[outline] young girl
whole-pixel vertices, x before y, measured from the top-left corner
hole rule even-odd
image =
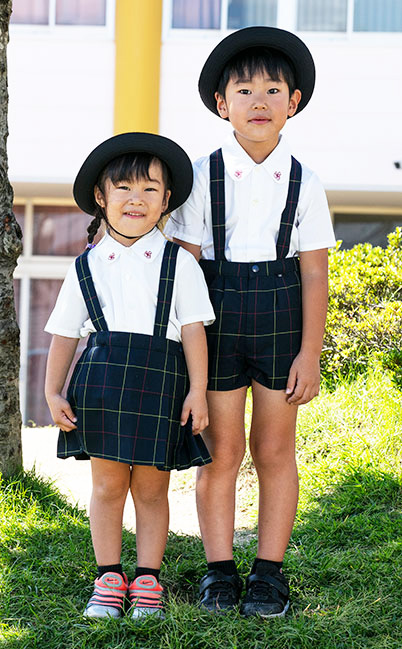
[[[98,572],[93,593],[84,612],[87,617],[121,617],[127,596],[131,604],[128,615],[135,618],[150,614],[163,616],[162,587],[159,583],[159,573],[168,534],[168,500],[169,470],[210,463],[209,454],[199,434],[208,424],[206,397],[207,356],[204,326],[213,322],[214,316],[203,275],[192,255],[165,239],[157,227],[162,216],[185,201],[192,188],[192,167],[187,155],[178,145],[164,137],[143,133],[125,133],[106,140],[88,155],[74,183],[74,197],[79,207],[95,217],[88,228],[88,248],[70,268],[45,330],[53,335],[47,365],[45,393],[54,423],[59,426],[58,458],[72,457],[91,460],[93,489],[90,507],[90,525]],[[134,580],[129,584],[120,562],[123,508],[129,490],[133,498],[136,512],[137,566]],[[74,370],[65,399],[61,394],[79,339],[89,334],[88,343]],[[95,248],[91,243],[103,221],[107,232]]]

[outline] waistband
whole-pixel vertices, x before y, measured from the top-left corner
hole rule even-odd
[[[113,347],[122,347],[128,349],[148,349],[176,354],[182,354],[183,349],[181,342],[176,341],[159,336],[136,333],[113,331],[92,332],[88,337],[87,348],[104,346]]]
[[[225,260],[221,261],[209,260],[200,259],[200,265],[206,275],[220,275],[236,277],[276,276],[280,276],[286,273],[293,272],[300,272],[300,263],[298,257],[292,257],[283,259],[269,261],[255,262],[233,262]]]

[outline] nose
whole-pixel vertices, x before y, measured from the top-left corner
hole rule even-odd
[[[141,204],[143,203],[143,199],[141,191],[138,189],[132,189],[128,198],[128,202],[129,202],[133,204]]]
[[[254,103],[253,108],[257,110],[266,109],[267,107],[267,94],[264,92],[260,92],[254,96]]]

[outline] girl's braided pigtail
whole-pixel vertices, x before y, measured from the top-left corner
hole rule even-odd
[[[102,209],[98,206],[94,215],[94,217],[87,229],[88,235],[88,247],[93,247],[93,241],[99,229],[101,222],[104,217]]]

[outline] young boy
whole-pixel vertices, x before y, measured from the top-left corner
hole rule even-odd
[[[199,87],[202,100],[210,110],[232,124],[233,132],[220,150],[195,162],[195,180],[191,196],[170,222],[167,233],[199,259],[207,281],[216,316],[215,324],[208,328],[209,366],[208,404],[210,424],[203,435],[214,462],[197,470],[197,503],[200,527],[209,569],[200,584],[201,606],[215,612],[233,609],[239,603],[242,587],[232,555],[236,480],[245,449],[244,415],[247,389],[250,385],[254,402],[249,445],[259,481],[258,551],[246,584],[246,593],[240,608],[242,615],[283,616],[289,607],[289,588],[281,566],[292,529],[298,500],[298,478],[295,457],[295,430],[298,405],[307,403],[319,393],[319,363],[327,306],[327,250],[335,241],[324,191],[315,174],[292,158],[281,131],[287,120],[305,107],[312,95],[315,79],[314,62],[305,44],[292,33],[269,27],[250,27],[229,35],[212,51],[201,72]]]

